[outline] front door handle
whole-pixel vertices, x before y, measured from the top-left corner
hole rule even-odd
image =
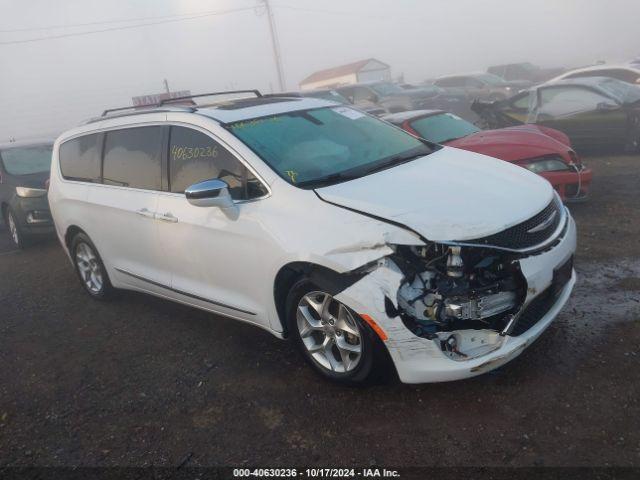
[[[156,214],[156,219],[172,223],[177,223],[179,219],[169,212],[168,212],[164,214]]]
[[[143,208],[141,209],[136,211],[137,214],[148,218],[154,218],[155,216],[154,212],[149,211],[147,208]]]

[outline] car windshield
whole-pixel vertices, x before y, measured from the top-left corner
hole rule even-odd
[[[484,82],[490,85],[495,86],[501,86],[505,84],[506,83],[504,79],[496,75],[495,75],[487,73],[486,74],[478,75],[478,78]]]
[[[632,103],[640,101],[640,87],[615,79],[606,79],[601,82],[599,86],[606,92],[625,103]]]
[[[12,175],[26,175],[47,172],[50,170],[52,150],[52,145],[32,145],[34,146],[16,147],[11,147],[0,151],[0,157],[7,172]]]
[[[476,126],[451,113],[444,113],[420,118],[410,122],[410,126],[423,138],[435,143],[442,143],[460,138],[481,131]]]
[[[298,111],[236,122],[226,126],[230,131],[248,146],[279,175],[290,183],[303,188],[313,188],[337,183],[369,174],[431,153],[433,149],[425,143],[387,123],[348,107],[325,107],[316,109]]]
[[[387,82],[380,83],[369,85],[373,90],[380,95],[384,96],[404,93],[403,89],[397,85]]]

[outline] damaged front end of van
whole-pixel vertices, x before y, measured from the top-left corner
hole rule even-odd
[[[387,245],[392,252],[357,269],[358,279],[336,295],[336,299],[357,312],[374,330],[383,341],[393,360],[400,378],[405,383],[435,382],[462,379],[486,372],[506,363],[518,355],[547,328],[567,301],[575,282],[573,255],[576,244],[575,224],[565,207],[555,198],[546,208],[528,220],[496,234],[475,240],[434,242],[424,239],[421,245]],[[383,251],[379,245],[374,249],[359,245],[353,252]]]

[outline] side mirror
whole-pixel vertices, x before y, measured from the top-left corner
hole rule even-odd
[[[189,203],[195,206],[202,207],[218,207],[227,213],[236,213],[238,208],[231,197],[228,188],[228,184],[222,180],[218,179],[211,179],[192,185],[185,190],[185,196]]]

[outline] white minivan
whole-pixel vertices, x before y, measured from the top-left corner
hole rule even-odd
[[[116,288],[144,292],[254,324],[281,338],[291,338],[311,365],[324,376],[343,383],[365,382],[391,362],[402,382],[413,383],[454,380],[481,374],[514,359],[549,326],[569,297],[576,280],[572,262],[577,240],[574,221],[547,181],[526,170],[486,156],[429,143],[376,118],[346,106],[321,99],[267,96],[251,91],[246,97],[206,103],[190,97],[188,106],[165,102],[151,108],[110,111],[60,136],[54,144],[49,199],[57,233],[87,293],[95,299],[106,299]]]

